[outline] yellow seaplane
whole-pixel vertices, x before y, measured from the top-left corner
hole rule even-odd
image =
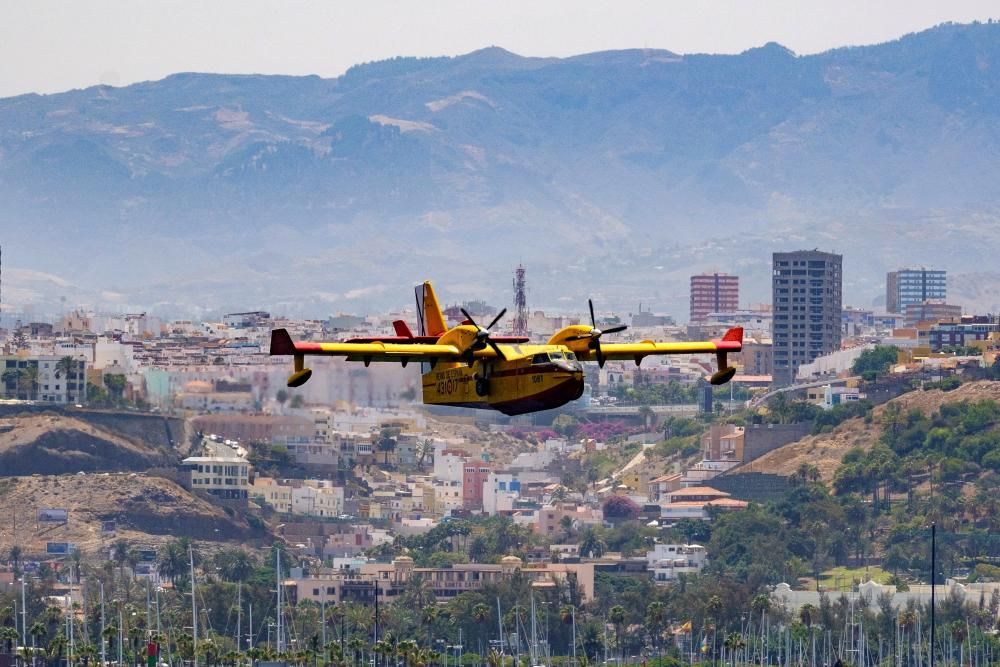
[[[732,328],[719,340],[696,342],[602,342],[602,336],[623,331],[628,326],[620,325],[601,330],[597,326],[593,305],[589,300],[591,325],[570,325],[559,331],[544,344],[534,344],[524,337],[494,335],[491,331],[505,314],[505,308],[484,328],[462,309],[465,321],[457,326],[448,328],[430,281],[416,287],[418,334],[414,335],[403,320],[394,321],[395,336],[351,339],[340,342],[295,342],[285,329],[274,329],[271,336],[270,355],[293,356],[294,372],[287,379],[288,387],[299,387],[309,380],[313,371],[305,366],[305,357],[312,355],[343,357],[348,361],[400,363],[404,367],[411,361],[421,363],[424,404],[497,410],[509,416],[556,408],[580,397],[584,388],[583,362],[596,361],[602,368],[607,360],[633,360],[638,366],[649,355],[694,354],[716,354],[718,370],[709,378],[713,385],[725,384],[734,376],[736,369],[727,363],[727,355],[742,350],[743,328]]]

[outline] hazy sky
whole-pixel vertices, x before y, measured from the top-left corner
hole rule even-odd
[[[473,0],[397,1],[371,0],[261,2],[257,0],[98,1],[0,0],[0,97],[29,92],[53,92],[102,82],[117,85],[158,78],[177,71],[338,75],[353,64],[399,55],[456,55],[494,44],[523,55],[561,56],[591,51],[632,47],[666,48],[677,52],[735,52],[776,40],[798,53],[811,53],[837,46],[881,42],[946,21],[964,22],[1000,17],[997,0],[729,0],[615,0],[611,2],[522,0],[487,2]]]

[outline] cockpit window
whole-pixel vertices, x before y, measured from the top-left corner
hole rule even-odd
[[[549,353],[549,358],[554,361],[564,359],[564,356],[562,352],[558,351],[554,352]]]
[[[533,355],[532,364],[545,364],[549,362],[548,354],[543,353]]]
[[[565,356],[567,360],[571,361],[575,361],[576,357],[574,353],[572,352],[567,352]]]

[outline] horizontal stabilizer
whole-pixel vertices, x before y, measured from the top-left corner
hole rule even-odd
[[[404,320],[396,320],[392,322],[394,330],[397,336],[411,339],[415,337],[412,332]]]

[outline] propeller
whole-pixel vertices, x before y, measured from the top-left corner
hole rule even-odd
[[[487,327],[483,328],[478,325],[470,314],[463,308],[461,311],[467,321],[477,328],[476,339],[472,346],[466,351],[470,354],[476,351],[483,349],[488,345],[493,349],[500,359],[507,360],[500,347],[490,338],[491,333],[490,331],[506,313],[506,308],[502,309]]]
[[[588,348],[595,351],[599,366],[603,368],[605,361],[600,344],[600,339],[602,335],[620,332],[628,329],[627,325],[619,325],[603,330],[596,328],[596,319],[592,300],[588,299],[589,308],[592,325],[591,331],[587,334],[570,336],[565,339],[566,341],[589,340]]]

